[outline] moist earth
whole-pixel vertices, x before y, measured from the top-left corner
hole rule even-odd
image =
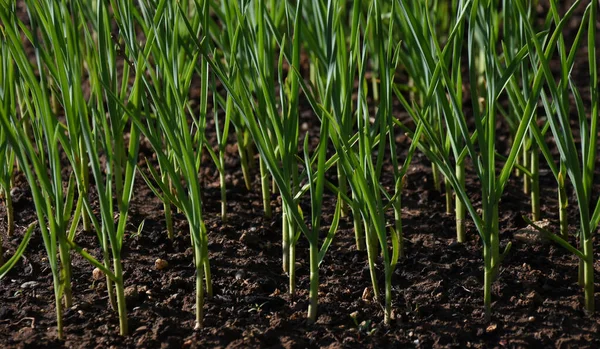
[[[305,319],[308,302],[308,246],[301,237],[297,250],[297,294],[287,295],[287,277],[281,269],[281,216],[278,196],[272,195],[273,218],[264,218],[259,190],[246,190],[233,145],[228,158],[227,194],[229,215],[226,224],[220,218],[220,196],[217,171],[209,165],[204,168],[202,176],[214,294],[206,303],[204,329],[194,331],[194,279],[193,254],[183,214],[175,214],[176,237],[171,241],[167,237],[161,204],[139,177],[137,182],[123,254],[128,299],[130,336],[118,336],[118,317],[109,307],[104,282],[92,279],[93,266],[73,253],[73,283],[74,305],[64,313],[66,341],[57,341],[51,276],[40,234],[35,232],[24,257],[0,283],[0,345],[7,348],[70,347],[74,348],[139,347],[272,347],[295,348],[318,347],[599,347],[600,343],[597,333],[600,317],[586,315],[582,307],[582,290],[577,284],[577,259],[561,248],[539,239],[523,239],[526,223],[521,217],[528,212],[529,204],[518,177],[511,181],[499,207],[502,244],[512,241],[512,249],[502,264],[493,292],[493,315],[490,323],[483,319],[483,279],[481,243],[472,224],[467,223],[468,241],[463,244],[456,243],[454,217],[445,213],[445,195],[434,189],[429,162],[418,153],[411,167],[403,194],[403,224],[406,243],[406,257],[400,260],[394,274],[393,287],[394,318],[389,326],[384,325],[381,305],[373,299],[366,252],[356,251],[351,218],[345,216],[320,269],[319,319],[315,324],[308,324]],[[5,248],[13,253],[28,223],[35,220],[33,204],[24,179],[18,175],[14,203],[18,230],[14,237],[5,241]],[[558,211],[554,178],[542,167],[542,216],[550,221],[550,229],[557,229]],[[76,238],[79,244],[99,257],[95,234],[80,232]],[[326,195],[323,216],[326,229],[333,216],[334,197]],[[477,202],[477,183],[470,174],[466,186]],[[578,215],[575,205],[571,205],[569,215],[571,226],[576,226]],[[168,267],[158,271],[154,265],[157,258],[167,260]],[[409,141],[399,136],[399,147],[405,149]],[[260,188],[256,175],[251,188]],[[0,205],[0,217],[4,217],[4,207]],[[384,178],[382,182],[391,184],[391,178]],[[138,233],[138,226],[144,221],[143,229]]]
[[[493,315],[489,323],[483,316],[483,264],[481,242],[471,221],[467,222],[468,241],[463,244],[456,243],[454,216],[445,213],[445,193],[434,190],[430,163],[421,153],[415,155],[402,196],[402,213],[406,256],[399,261],[393,277],[393,297],[394,317],[389,326],[383,325],[382,305],[373,299],[366,252],[356,250],[351,217],[342,217],[339,229],[320,269],[319,317],[315,324],[308,324],[305,319],[308,302],[308,245],[301,237],[297,249],[297,292],[293,297],[287,294],[287,278],[281,267],[281,210],[278,195],[272,195],[273,218],[264,218],[256,165],[250,192],[245,187],[235,145],[227,147],[227,222],[221,220],[218,172],[206,157],[201,176],[214,294],[205,304],[204,329],[194,330],[194,270],[188,227],[182,214],[174,214],[176,236],[172,241],[167,238],[162,204],[138,175],[123,251],[123,262],[127,289],[130,336],[118,336],[118,317],[109,305],[104,282],[92,279],[93,266],[73,253],[73,284],[74,306],[64,312],[65,341],[57,341],[52,280],[42,239],[38,231],[34,232],[25,255],[0,283],[0,348],[64,347],[69,348],[238,348],[253,347],[276,348],[318,348],[398,347],[445,348],[600,347],[600,316],[585,314],[582,305],[583,292],[577,283],[577,260],[574,255],[523,230],[527,225],[521,217],[529,212],[529,198],[523,193],[521,179],[512,177],[499,206],[502,248],[510,241],[513,246],[502,264],[493,289]],[[7,256],[12,254],[18,245],[27,225],[35,220],[34,206],[24,178],[18,174],[13,192],[17,227],[15,235],[3,241]],[[557,231],[558,211],[556,182],[541,160],[542,218],[548,220],[550,230]],[[316,138],[319,130],[306,101],[301,101],[303,131]],[[77,243],[99,258],[95,233],[78,232]],[[579,217],[575,199],[571,193],[569,211],[571,243],[575,244]],[[323,237],[334,214],[335,198],[325,195]],[[503,153],[510,144],[506,125],[498,124],[498,149]],[[467,189],[476,204],[480,198],[477,180],[470,172],[467,178]],[[142,143],[140,169],[146,169],[145,158],[152,159],[152,151]],[[409,144],[405,136],[398,136],[397,143],[403,157]],[[575,65],[582,70],[572,72],[586,83],[585,65]],[[154,263],[159,258],[169,262],[166,268],[157,271]],[[384,171],[383,184],[393,188],[390,171]],[[0,226],[5,227],[5,207],[0,203]],[[208,125],[209,141],[214,142],[214,125]],[[383,284],[383,270],[378,271]],[[594,249],[600,251],[597,240]]]

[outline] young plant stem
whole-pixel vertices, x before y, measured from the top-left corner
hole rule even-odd
[[[264,210],[264,214],[266,218],[272,218],[272,212],[270,199],[271,195],[270,186],[270,178],[269,174],[263,159],[259,158],[260,171],[262,195],[263,206]]]
[[[490,321],[491,317],[491,302],[492,284],[496,279],[498,273],[500,261],[499,246],[498,221],[498,210],[497,205],[487,205],[487,211],[484,207],[483,218],[484,216],[484,223],[489,232],[489,242],[484,245],[484,264],[485,268],[484,275],[484,301],[485,317],[486,321]]]
[[[14,212],[13,203],[10,190],[6,189],[4,193],[5,205],[6,209],[7,225],[7,236],[9,237],[13,236],[15,228]],[[0,257],[1,259],[1,255],[0,253]]]
[[[293,221],[288,222],[289,225],[288,230],[290,242],[289,246],[288,259],[288,279],[289,277],[288,293],[292,296],[294,296],[296,287],[296,251],[294,239],[295,239],[295,231],[294,227],[295,225]]]
[[[444,178],[445,197],[446,205],[446,214],[450,215],[451,214],[453,213],[453,202],[452,204],[453,198],[453,191],[450,183],[448,179]]]
[[[434,188],[435,190],[441,193],[441,183],[440,172],[439,172],[437,164],[433,163],[431,165],[431,169],[433,178]]]
[[[365,233],[363,228],[363,224],[361,220],[361,215],[359,207],[358,208],[359,204],[357,200],[356,195],[353,190],[352,195],[352,203],[351,203],[353,223],[355,235],[356,247],[359,252],[365,249]]]
[[[317,318],[318,297],[319,281],[319,249],[317,241],[310,241],[309,246],[309,255],[310,277],[309,302],[308,312],[307,316],[310,323],[314,323]]]
[[[522,164],[524,168],[530,168],[531,165],[530,165],[532,157],[530,154],[530,147],[529,149],[525,146],[523,146],[522,155]],[[527,173],[523,173],[523,190],[526,195],[530,195],[531,191],[531,187],[532,179]],[[524,142],[527,143],[527,140]]]
[[[54,297],[55,295],[55,310],[57,322],[57,337],[60,341],[64,339],[63,323],[63,304],[61,298],[62,297],[60,289],[61,287],[61,283],[57,273],[53,273]]]
[[[204,275],[204,265],[203,261],[204,259],[201,252],[201,249],[197,248],[194,248],[194,263],[196,270],[196,317],[194,330],[195,329],[197,330],[203,328],[204,296],[204,287],[203,283]],[[190,232],[190,235],[194,237],[193,232]]]
[[[385,283],[385,295],[384,318],[384,324],[389,325],[391,321],[392,315],[392,280],[393,268],[387,262],[384,267]]]
[[[80,140],[79,145],[80,148],[79,151],[81,155],[80,168],[82,181],[82,185],[79,189],[79,194],[87,198],[89,194],[88,191],[90,181],[89,180],[89,168],[88,164],[89,160],[86,152],[85,151],[85,146],[83,140]],[[91,220],[86,210],[83,210],[82,215],[83,232],[92,232]]]
[[[522,177],[523,174],[521,173],[520,166],[523,166],[522,161],[522,157],[518,156],[516,160],[516,166],[515,164],[514,174],[516,178]],[[516,118],[515,116],[514,118]],[[511,111],[512,113],[512,110]]]
[[[568,239],[568,215],[567,211],[568,203],[568,199],[565,180],[566,172],[565,164],[561,162],[561,169],[558,175],[558,190],[559,212],[559,216],[560,234],[563,239]]]
[[[585,286],[585,260],[582,258],[580,258],[578,264],[578,283],[580,287],[584,288]],[[581,251],[582,249],[581,242],[579,248]]]
[[[246,138],[245,136],[246,132],[244,132],[242,128],[236,128],[236,135],[238,148],[238,152],[244,180],[245,186],[249,191],[251,187],[251,178],[249,161],[248,160],[249,156],[249,152],[247,148],[246,142]],[[228,105],[232,105],[230,97],[228,99]]]
[[[398,241],[398,245],[399,253],[398,251],[399,258],[405,258],[404,242],[402,222],[402,218],[401,207],[402,207],[401,200],[401,195],[397,195],[397,196],[393,204],[394,214],[395,228],[395,232],[397,235]]]
[[[532,144],[530,152],[531,156],[530,166],[531,176],[531,186],[530,190],[531,196],[531,205],[532,218],[533,222],[541,220],[540,213],[540,200],[539,177],[539,155],[538,148],[533,139],[532,140],[533,144]]]
[[[222,222],[227,222],[227,192],[226,181],[225,158],[226,149],[228,136],[229,136],[230,118],[231,111],[225,113],[225,119],[221,122],[219,116],[220,114],[218,109],[219,105],[219,93],[213,93],[213,116],[218,150],[218,154],[214,155],[208,144],[206,148],[208,150],[211,156],[215,157],[214,161],[219,173],[219,183],[221,198],[221,218]],[[211,76],[211,83],[210,88],[213,92],[217,90],[215,77]],[[227,102],[225,102],[225,108],[227,108]]]
[[[585,257],[583,261],[583,281],[584,295],[585,301],[584,301],[586,313],[592,314],[595,310],[595,304],[594,269],[593,246],[593,242],[591,238],[584,239],[583,240],[583,253]],[[585,236],[590,236],[588,232],[584,232]]]
[[[118,254],[113,254],[114,273],[116,278],[115,287],[116,285],[116,298],[118,310],[119,322],[119,332],[121,336],[126,336],[128,333],[128,323],[126,301],[124,290],[124,283],[122,267],[120,253],[116,253]]]
[[[466,242],[465,220],[466,216],[466,210],[465,205],[462,201],[459,195],[456,195],[455,200],[455,214],[456,226],[457,242],[462,243]],[[464,162],[457,162],[455,166],[456,177],[459,184],[463,189],[465,185],[465,167]]]
[[[109,304],[114,311],[118,310],[117,300],[115,295],[113,279],[111,279],[109,275],[106,275],[106,283],[107,291],[109,302]],[[112,267],[110,261],[109,249],[104,247],[103,252],[103,262],[105,267],[110,270]],[[103,241],[102,242],[103,246],[109,246],[109,240],[108,235],[104,229],[102,229],[102,237]]]
[[[287,210],[287,205],[282,205],[282,268],[285,273],[289,272],[289,250],[290,252],[289,224]]]
[[[61,282],[63,285],[63,290],[64,304],[66,308],[70,308],[72,305],[71,273],[71,259],[68,247],[66,241],[66,236],[62,236],[58,238],[63,242],[59,242],[59,246],[61,266]]]
[[[255,163],[254,159],[256,154],[254,149],[254,145],[251,143],[252,138],[250,134],[246,129],[244,132],[244,144],[245,142],[244,148],[246,152],[246,156],[248,164],[248,168],[251,169],[255,168]]]
[[[165,218],[167,233],[168,239],[173,240],[174,238],[174,228],[172,214],[172,209],[171,205],[170,200],[167,199],[163,201],[163,209]]]
[[[163,200],[163,207],[168,239],[173,240],[174,238],[174,226],[172,214],[172,207],[171,202],[166,195]],[[167,182],[170,191],[172,187],[171,180],[166,172],[162,172],[162,177],[163,181]]]
[[[341,167],[338,163],[337,168],[338,188],[340,192],[340,194],[338,194],[338,199],[341,203],[342,207],[341,208],[341,213],[342,217],[346,217],[347,216],[349,212],[348,213],[349,208],[347,203],[343,200],[341,195],[346,194],[347,192],[347,180],[342,168]],[[357,250],[358,248],[358,236],[356,236],[357,242]]]
[[[370,82],[371,80],[371,84],[373,99],[376,103],[379,102],[380,97],[379,92],[379,86],[377,76],[378,75],[374,74],[371,77]],[[380,67],[379,67],[380,69],[382,68]]]
[[[226,175],[224,170],[219,172],[220,191],[221,197],[221,218],[223,222],[227,222],[227,201]],[[224,157],[222,151],[219,154],[219,161],[223,169],[225,164]]]
[[[373,240],[372,226],[364,220],[364,231],[366,232],[365,237],[368,259],[369,270],[373,289],[373,295],[375,300],[380,300],[380,294],[379,285],[377,279],[375,264],[375,260],[378,255],[376,244]]]
[[[206,228],[204,222],[201,222],[202,237],[203,241],[202,246],[202,254],[203,260],[204,276],[205,280],[206,290],[205,294],[209,298],[213,296],[212,276],[211,274],[209,254],[208,247],[208,240],[206,236],[207,232],[206,233]]]
[[[491,292],[492,290],[493,276],[491,255],[488,247],[484,246],[484,307],[485,321],[488,322],[491,320],[491,304],[492,296]]]

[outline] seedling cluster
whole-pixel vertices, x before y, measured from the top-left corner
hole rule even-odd
[[[258,164],[265,217],[272,217],[271,196],[281,197],[282,271],[289,276],[288,293],[296,293],[296,249],[299,239],[308,240],[310,277],[308,322],[317,321],[319,291],[319,269],[336,235],[341,217],[352,217],[357,250],[367,250],[374,299],[382,304],[385,324],[389,324],[393,313],[393,274],[405,252],[402,219],[402,194],[414,154],[421,152],[430,161],[436,189],[446,193],[446,212],[455,216],[457,242],[462,243],[478,234],[482,247],[484,271],[483,303],[487,319],[492,315],[492,285],[512,244],[501,250],[499,204],[510,179],[520,177],[532,203],[528,222],[547,237],[579,258],[579,282],[585,295],[585,310],[594,312],[594,254],[592,240],[600,222],[600,205],[593,184],[597,156],[599,103],[597,61],[598,1],[575,0],[565,11],[556,0],[548,0],[550,12],[539,15],[536,1],[464,0],[321,0],[271,1],[150,0],[70,1],[28,0],[21,2],[0,0],[0,195],[8,219],[0,239],[17,235],[23,240],[13,255],[4,259],[0,248],[0,277],[4,277],[26,251],[32,233],[42,236],[53,278],[58,337],[63,338],[63,308],[72,306],[71,257],[77,253],[91,264],[95,279],[105,278],[109,305],[119,314],[121,335],[129,334],[122,259],[129,209],[137,179],[142,179],[163,203],[166,235],[174,239],[173,211],[181,212],[188,223],[195,270],[196,328],[203,327],[204,300],[213,295],[209,248],[203,208],[214,203],[204,202],[199,174],[209,158],[220,174],[221,220],[227,221],[226,148],[235,141],[247,190]],[[541,219],[539,177],[542,164],[555,176],[560,205],[560,231],[553,232],[535,225]],[[24,233],[16,229],[10,194],[16,173],[24,174],[33,198],[37,220]],[[82,231],[96,234],[101,257],[96,258],[77,243]],[[337,198],[332,223],[324,228],[322,219],[324,195],[328,192]],[[509,147],[499,152],[498,122],[509,125]],[[473,173],[482,201],[476,203],[464,184],[468,173]],[[311,111],[314,135],[300,127],[300,110]],[[575,37],[565,38],[566,27],[577,11],[582,12]],[[587,67],[587,81],[575,80],[571,73],[576,65]],[[567,204],[579,207],[579,222],[567,222]],[[153,160],[139,158],[142,140],[152,148]],[[207,123],[214,123],[216,137],[207,137]],[[569,236],[568,225],[578,225],[577,237]],[[396,142],[402,134],[410,139],[408,147]],[[361,324],[354,320],[361,331],[367,331],[370,319]],[[575,202],[568,203],[567,188],[575,193]],[[383,178],[393,178],[394,186],[383,186]],[[310,211],[302,211],[300,203],[309,203]],[[199,86],[201,92],[192,97],[193,86]],[[550,62],[559,62],[558,69],[551,69]],[[260,312],[262,304],[250,310]]]

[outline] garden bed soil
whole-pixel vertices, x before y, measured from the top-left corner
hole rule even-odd
[[[194,270],[190,242],[184,217],[175,214],[177,236],[172,241],[167,238],[161,203],[138,177],[123,253],[126,283],[129,288],[129,337],[118,336],[118,317],[108,306],[104,282],[92,280],[92,266],[80,257],[73,254],[73,282],[74,306],[65,312],[65,342],[57,341],[51,276],[40,234],[34,233],[25,256],[0,283],[0,346],[8,348],[69,347],[73,348],[144,347],[275,347],[294,348],[317,347],[550,347],[599,347],[600,339],[597,335],[600,317],[586,315],[582,308],[582,291],[577,284],[577,262],[574,256],[551,244],[541,241],[522,239],[519,230],[527,226],[520,215],[526,214],[529,206],[518,179],[512,179],[500,207],[501,240],[514,245],[502,265],[493,292],[493,314],[491,322],[484,321],[482,284],[483,278],[481,244],[473,226],[468,224],[469,242],[460,245],[455,239],[454,217],[445,213],[445,197],[433,189],[429,163],[418,153],[410,170],[403,196],[403,221],[407,256],[399,262],[394,274],[393,289],[394,318],[389,326],[384,326],[381,305],[372,299],[366,252],[356,250],[350,217],[343,218],[338,232],[320,270],[319,318],[316,324],[307,324],[305,318],[308,294],[307,245],[302,238],[298,245],[298,292],[292,297],[286,294],[287,278],[281,268],[280,208],[277,196],[273,195],[274,218],[263,218],[260,191],[245,189],[234,148],[230,147],[228,167],[228,221],[221,222],[217,171],[208,165],[203,172],[204,201],[215,296],[206,303],[204,329],[194,331]],[[8,250],[14,251],[27,224],[35,220],[32,201],[23,178],[18,177],[15,193],[15,209],[18,227],[16,235],[4,243]],[[541,179],[543,216],[555,224],[558,211],[553,179],[547,172]],[[98,256],[96,236],[80,232],[77,242]],[[327,197],[323,216],[327,224],[333,215],[334,197]],[[157,257],[168,261],[167,269],[157,270],[154,265]],[[571,204],[570,217],[573,227],[578,220],[576,209]],[[476,183],[469,179],[467,184],[477,201]],[[400,146],[406,148],[407,140],[400,136]],[[145,225],[139,235],[137,227],[143,220]],[[251,187],[260,188],[257,177]]]
[[[501,265],[499,276],[493,287],[493,315],[489,323],[483,316],[483,265],[481,243],[472,224],[467,222],[468,241],[462,245],[456,242],[454,217],[445,213],[445,196],[434,189],[429,162],[419,153],[415,156],[402,197],[406,257],[400,260],[394,273],[393,296],[394,317],[389,326],[384,326],[382,306],[373,299],[366,252],[355,249],[351,217],[344,218],[320,269],[319,317],[315,324],[308,324],[305,318],[308,305],[308,247],[303,238],[299,240],[297,262],[297,294],[287,295],[287,277],[281,269],[281,210],[277,195],[272,196],[273,218],[264,218],[256,167],[251,192],[245,188],[237,156],[237,149],[232,145],[227,148],[227,222],[221,221],[218,174],[208,158],[202,172],[204,208],[208,236],[214,295],[205,304],[204,329],[194,330],[194,281],[193,253],[184,216],[175,214],[176,237],[171,241],[167,237],[161,203],[138,175],[123,252],[129,311],[129,337],[118,336],[118,316],[109,308],[104,281],[93,281],[91,264],[73,253],[73,282],[74,306],[64,312],[65,341],[57,341],[52,279],[41,235],[35,231],[25,255],[0,283],[0,348],[64,347],[69,348],[318,348],[406,347],[441,348],[600,347],[600,315],[586,315],[582,306],[583,291],[577,284],[577,260],[573,255],[554,245],[521,232],[527,225],[521,217],[529,212],[529,201],[519,178],[512,178],[499,207],[502,245],[512,241],[512,249]],[[18,176],[13,194],[17,228],[15,236],[4,241],[6,256],[11,255],[18,245],[27,225],[35,220],[34,205],[23,176]],[[557,231],[558,210],[556,184],[551,174],[542,164],[542,217],[550,221],[549,229]],[[79,233],[77,243],[99,257],[95,234]],[[302,114],[306,129],[316,136],[319,128],[311,119],[308,105],[303,102]],[[326,228],[333,216],[335,198],[326,195],[323,215]],[[569,217],[573,237],[579,220],[575,199],[570,197]],[[476,203],[481,193],[471,173],[467,180],[468,191]],[[499,149],[508,147],[507,127],[499,125]],[[151,150],[142,143],[140,167],[145,169],[144,158],[153,156]],[[397,145],[406,152],[409,140],[400,135]],[[168,262],[168,268],[157,270],[154,263],[159,258]],[[6,226],[4,206],[0,203],[0,226]],[[383,177],[384,184],[393,187],[390,177]],[[143,220],[143,228],[138,235],[138,227]]]

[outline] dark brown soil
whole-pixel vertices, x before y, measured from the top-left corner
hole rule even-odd
[[[126,286],[136,286],[139,296],[130,300],[130,337],[119,337],[117,315],[108,307],[105,284],[91,281],[92,267],[80,257],[74,257],[73,278],[74,306],[65,313],[66,341],[57,342],[51,278],[40,234],[34,234],[26,255],[0,284],[0,346],[19,348],[52,347],[98,348],[113,347],[393,347],[599,347],[600,340],[596,335],[600,318],[585,316],[581,305],[582,291],[577,285],[577,260],[554,245],[516,240],[513,233],[526,225],[520,217],[528,211],[528,201],[516,179],[509,187],[500,207],[503,242],[513,241],[513,248],[503,263],[498,281],[494,285],[494,314],[491,322],[484,321],[482,311],[482,261],[480,243],[473,228],[469,225],[469,242],[463,245],[455,242],[453,217],[445,214],[444,197],[432,189],[431,174],[426,159],[418,154],[410,171],[408,184],[403,197],[403,213],[407,255],[398,265],[394,277],[394,320],[390,326],[383,326],[381,306],[363,294],[370,284],[366,253],[355,250],[350,218],[345,218],[321,269],[319,319],[313,326],[306,323],[308,275],[305,259],[308,247],[301,239],[298,248],[298,293],[293,297],[286,295],[287,277],[281,272],[279,206],[274,195],[275,216],[271,219],[263,218],[259,193],[245,190],[236,159],[232,154],[229,165],[228,201],[229,221],[223,224],[219,216],[219,192],[215,170],[207,166],[204,176],[206,219],[210,242],[209,246],[215,296],[206,303],[205,329],[193,331],[194,271],[186,223],[182,216],[176,215],[177,237],[172,241],[167,239],[161,205],[140,179],[131,211],[131,222],[124,249]],[[4,244],[13,252],[26,225],[34,220],[32,203],[23,180],[19,180],[15,207],[18,225],[16,236]],[[544,217],[555,222],[557,209],[552,177],[542,178]],[[95,237],[80,233],[76,241],[96,253]],[[161,272],[153,268],[156,258],[166,259],[170,266]],[[137,236],[137,225],[145,219],[144,230]],[[577,211],[572,207],[571,220],[575,227]],[[330,222],[332,212],[325,212],[325,222]],[[333,198],[328,197],[326,207],[333,207]],[[468,182],[476,198],[475,183]],[[358,312],[356,323],[351,316],[353,312]],[[260,187],[257,179],[252,187]]]
[[[102,281],[93,282],[91,265],[73,253],[73,283],[74,305],[64,315],[66,340],[57,342],[52,281],[40,233],[34,233],[25,256],[0,283],[0,348],[66,347],[71,348],[129,348],[264,347],[269,348],[360,347],[472,347],[481,348],[504,347],[600,347],[600,315],[585,315],[582,306],[582,291],[577,284],[577,261],[574,256],[551,244],[514,238],[516,233],[527,225],[522,218],[529,211],[529,199],[522,193],[520,179],[512,179],[499,208],[502,245],[510,241],[513,245],[494,285],[492,322],[483,319],[483,265],[481,243],[472,224],[468,223],[469,242],[456,244],[454,217],[445,213],[445,195],[434,190],[429,162],[418,153],[411,167],[403,197],[403,221],[407,256],[399,262],[394,275],[393,301],[395,318],[389,326],[384,326],[382,307],[367,295],[370,284],[366,253],[355,249],[351,218],[344,219],[320,270],[319,319],[312,326],[305,322],[308,293],[307,245],[301,237],[298,247],[298,293],[293,297],[287,295],[287,277],[281,270],[281,214],[277,196],[273,195],[274,218],[263,218],[258,178],[254,179],[252,192],[245,189],[237,157],[237,150],[233,146],[228,149],[227,177],[228,221],[224,224],[220,218],[220,197],[217,172],[208,160],[203,174],[204,204],[215,296],[206,302],[204,329],[194,332],[194,269],[187,227],[183,215],[175,215],[177,235],[171,242],[167,237],[161,203],[138,177],[123,254],[126,286],[136,287],[138,295],[129,300],[130,336],[118,336],[118,318],[107,304],[106,287]],[[18,178],[15,193],[16,235],[3,242],[8,256],[14,252],[27,225],[35,220],[32,201],[24,178]],[[555,182],[548,170],[542,169],[542,212],[555,230],[558,217]],[[98,256],[96,236],[79,233],[76,242]],[[324,222],[328,225],[333,214],[334,197],[326,196]],[[574,237],[579,218],[576,205],[571,205],[568,212]],[[471,176],[467,182],[474,202],[478,200],[477,184]],[[170,265],[160,272],[153,267],[157,257],[166,260]],[[4,206],[0,204],[0,228],[5,226]],[[403,138],[399,140],[400,149],[406,149],[408,142]],[[145,229],[138,235],[137,228],[143,220]],[[303,113],[310,126],[310,113]]]

